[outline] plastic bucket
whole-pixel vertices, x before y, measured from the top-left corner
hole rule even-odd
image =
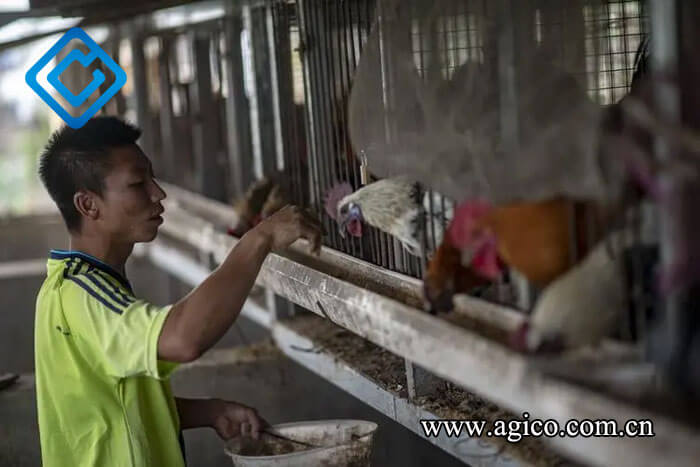
[[[318,466],[359,467],[370,466],[370,459],[373,437],[377,427],[376,423],[359,420],[323,420],[280,424],[271,427],[275,432],[292,439],[318,446],[318,448],[306,448],[263,434],[259,440],[236,438],[227,443],[225,451],[232,459],[234,467],[307,467]],[[300,449],[291,453],[291,449]]]

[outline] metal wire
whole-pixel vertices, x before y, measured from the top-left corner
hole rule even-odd
[[[594,76],[589,70],[589,92],[592,98],[601,104],[606,105],[617,102],[629,91],[634,65],[635,54],[648,28],[648,20],[643,2],[623,0],[621,1],[609,1],[595,8],[589,8],[584,11],[586,31],[586,55],[591,61],[591,68],[596,71]]]
[[[374,18],[375,2],[371,0],[332,1],[328,0],[310,0],[293,3],[276,0],[268,2],[275,15],[275,37],[278,44],[286,44],[285,37],[299,36],[300,51],[283,46],[278,48],[278,71],[280,90],[285,140],[285,163],[293,180],[303,180],[306,173],[306,189],[295,183],[294,202],[311,203],[321,218],[327,232],[326,245],[381,266],[417,277],[423,276],[419,259],[406,254],[389,236],[370,228],[363,239],[339,237],[336,223],[326,215],[322,207],[324,194],[336,181],[347,181],[356,189],[360,187],[359,162],[349,142],[347,127],[347,102],[354,72]],[[585,35],[585,60],[578,71],[594,100],[604,105],[614,103],[627,93],[634,67],[635,52],[647,28],[643,2],[620,0],[593,6],[581,2]],[[444,79],[449,79],[456,68],[468,61],[483,62],[488,4],[486,0],[468,0],[452,3],[453,7],[442,16],[434,31],[419,17],[421,0],[413,0],[405,4],[416,16],[409,30],[417,70],[424,78],[435,66]],[[572,45],[566,42],[567,15],[563,7],[550,0],[530,0],[535,15],[531,19],[532,45],[546,43],[556,45],[554,52],[559,59],[566,60],[572,52]],[[449,213],[455,202],[428,190],[426,197],[428,239],[434,239],[450,220]],[[294,87],[281,82],[292,79],[293,71],[279,65],[292,62],[287,55],[296,53],[303,57],[304,115],[303,121],[292,99],[283,95],[292,93]],[[434,241],[427,244],[428,254],[438,246]],[[305,134],[306,143],[300,145],[298,139]],[[310,198],[303,195],[307,190]]]
[[[313,0],[296,3],[296,15],[300,16],[299,31],[303,45],[304,83],[304,101],[308,140],[307,155],[313,177],[311,189],[314,201],[311,207],[317,211],[327,232],[326,245],[385,267],[402,272],[418,275],[408,257],[398,262],[404,265],[398,269],[396,259],[403,256],[404,252],[394,247],[393,240],[387,235],[370,228],[362,240],[350,237],[340,238],[336,223],[326,215],[322,208],[324,193],[336,182],[347,181],[356,189],[360,188],[359,161],[350,144],[346,114],[348,97],[354,72],[360,57],[362,47],[369,33],[375,2],[366,0],[342,2],[335,2],[324,0]],[[273,2],[273,6],[283,2]]]

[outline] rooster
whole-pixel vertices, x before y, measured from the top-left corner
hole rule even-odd
[[[502,264],[507,265],[516,270],[536,286],[544,286],[568,270],[572,265],[573,254],[571,241],[574,235],[571,216],[574,202],[562,199],[555,199],[546,201],[513,203],[501,206],[492,206],[488,203],[477,201],[463,203],[456,208],[454,218],[448,230],[449,241],[461,251],[465,264],[470,264],[475,272],[488,279],[494,280],[500,277],[503,271]]]
[[[429,264],[424,281],[425,296],[433,311],[448,311],[452,308],[451,299],[454,294],[469,292],[501,278],[506,266],[511,267],[539,287],[545,286],[565,272],[574,265],[573,246],[571,242],[578,232],[574,232],[572,218],[574,203],[563,199],[515,203],[495,207],[484,201],[468,201],[457,206],[442,244]],[[585,252],[585,245],[578,246]]]
[[[328,191],[325,200],[325,212],[339,224],[340,235],[344,238],[346,231],[355,237],[361,237],[363,233],[363,224],[365,223],[396,237],[410,254],[419,256],[421,251],[420,236],[424,212],[421,202],[423,193],[419,184],[406,177],[399,176],[380,180],[365,186],[354,192],[348,183],[338,183]]]
[[[461,252],[446,237],[435,252],[428,266],[423,283],[425,297],[429,307],[428,311],[432,314],[439,312],[447,312],[453,310],[453,295],[461,293],[472,293],[482,287],[489,285],[491,281],[476,273],[468,266],[462,264]]]

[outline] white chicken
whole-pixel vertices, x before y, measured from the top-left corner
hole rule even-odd
[[[626,300],[627,286],[624,273],[624,260],[621,252],[610,253],[609,244],[619,246],[629,238],[629,233],[619,231],[610,234],[606,240],[598,244],[581,263],[553,282],[546,288],[536,302],[533,313],[528,322],[523,324],[511,337],[511,345],[522,352],[553,351],[596,344],[603,338],[610,335],[617,327],[626,309]]]
[[[420,234],[424,212],[422,205],[422,191],[419,184],[407,177],[400,176],[380,180],[365,186],[354,192],[349,184],[345,183],[337,185],[328,192],[325,205],[326,212],[338,222],[340,234],[344,236],[346,231],[356,237],[362,237],[363,223],[366,223],[396,237],[410,254],[419,256],[421,251]]]

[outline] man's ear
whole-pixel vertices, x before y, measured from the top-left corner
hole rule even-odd
[[[96,220],[99,214],[99,208],[97,203],[96,196],[94,193],[84,190],[80,190],[74,194],[73,201],[76,208],[80,214],[94,220]]]

